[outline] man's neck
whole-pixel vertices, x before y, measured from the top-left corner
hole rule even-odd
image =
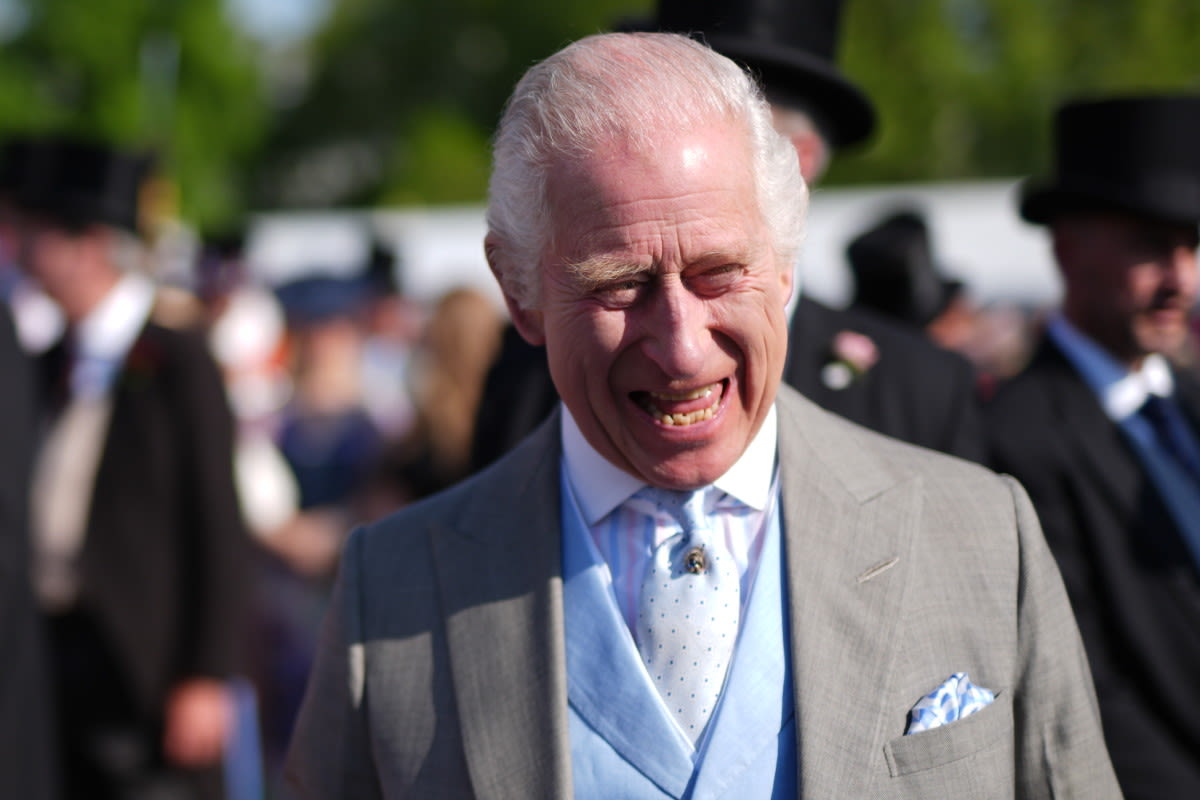
[[[122,275],[116,269],[107,269],[85,277],[71,286],[70,290],[61,297],[56,297],[70,325],[76,326],[89,317],[105,300],[120,282]]]
[[[1101,326],[1090,324],[1090,320],[1077,313],[1073,313],[1069,304],[1063,308],[1062,316],[1075,330],[1104,351],[1106,355],[1123,367],[1127,372],[1136,372],[1140,370],[1148,353],[1143,352],[1135,348],[1121,346],[1113,340],[1113,331]]]

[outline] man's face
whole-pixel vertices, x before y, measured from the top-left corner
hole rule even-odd
[[[681,489],[709,484],[732,466],[757,432],[774,399],[785,359],[787,330],[784,308],[790,289],[791,273],[777,262],[756,198],[747,137],[743,130],[722,121],[693,132],[661,132],[650,146],[637,149],[616,141],[579,161],[561,165],[551,173],[552,243],[541,263],[542,303],[523,329],[545,341],[554,383],[590,443],[612,463],[653,485]]]
[[[70,285],[78,278],[78,269],[87,249],[87,243],[84,236],[67,232],[40,219],[34,218],[26,221],[22,243],[22,263],[46,292],[56,299],[69,294]]]
[[[1116,214],[1093,214],[1056,224],[1056,250],[1066,283],[1066,314],[1071,321],[1124,363],[1135,364],[1148,353],[1173,351],[1185,341],[1189,316],[1197,294],[1197,226]]]

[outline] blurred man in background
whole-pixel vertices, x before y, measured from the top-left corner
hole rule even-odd
[[[805,294],[801,275],[798,284],[799,300],[792,314],[785,381],[822,407],[872,429],[912,443],[975,460],[984,456],[973,369],[966,360],[932,345],[923,336],[877,314],[856,309],[836,310]],[[835,58],[843,9],[843,0],[792,0],[788,2],[721,0],[698,4],[685,0],[660,0],[657,23],[660,30],[703,33],[703,38],[717,51],[746,66],[758,78],[772,107],[776,129],[789,138],[798,155],[802,174],[810,187],[818,183],[836,152],[864,143],[876,129],[876,113],[867,95],[837,68]]]
[[[1108,746],[1125,795],[1132,799],[1200,797],[1200,508],[1200,388],[1191,377],[1172,369],[1163,356],[1184,341],[1197,292],[1197,228],[1200,212],[1200,95],[1126,97],[1071,103],[1058,110],[1054,132],[1056,171],[1051,179],[1025,184],[1019,210],[1027,221],[1048,227],[1066,291],[1060,316],[1053,318],[1030,367],[1000,391],[988,410],[993,466],[1016,476],[1029,491],[1068,588],[1093,671]]]
[[[200,330],[177,327],[158,315],[155,285],[145,273],[145,250],[139,237],[138,198],[149,160],[98,145],[68,140],[44,140],[34,145],[16,198],[23,217],[23,266],[61,308],[68,324],[66,337],[42,359],[45,434],[33,479],[34,584],[49,625],[66,796],[70,798],[222,797],[221,760],[232,730],[234,712],[225,681],[238,666],[246,566],[245,535],[233,483],[233,422],[219,374]]]
[[[920,332],[940,347],[956,350],[969,339],[972,317],[971,306],[963,282],[945,277],[934,255],[929,228],[924,215],[913,209],[903,209],[888,214],[857,235],[846,246],[846,256],[854,276],[855,290],[852,306],[889,317],[913,330]]]

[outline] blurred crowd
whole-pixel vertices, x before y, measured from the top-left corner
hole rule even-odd
[[[15,797],[287,797],[277,777],[307,679],[341,546],[350,530],[455,483],[498,457],[541,421],[557,402],[542,353],[516,335],[493,300],[472,286],[453,289],[432,304],[415,303],[404,291],[405,264],[380,240],[362,263],[310,269],[278,285],[268,285],[247,258],[251,227],[199,238],[186,248],[184,279],[163,280],[162,258],[177,231],[146,214],[145,189],[156,173],[153,158],[95,142],[48,137],[6,141],[0,150],[0,371],[7,387],[0,403],[0,541],[1,633],[12,680],[0,690],[3,741],[22,745],[0,755],[3,775],[23,776]],[[1046,309],[983,305],[940,261],[923,209],[905,207],[882,216],[845,244],[855,283],[852,307],[968,361],[980,401],[1028,364]],[[810,396],[839,392],[877,366],[879,340],[861,330],[840,330],[819,356]],[[1196,335],[1167,355],[1178,370],[1200,374]]]
[[[94,142],[47,137],[7,142],[0,155],[0,261],[6,381],[19,405],[6,414],[4,448],[15,456],[4,472],[4,583],[24,598],[14,615],[38,608],[46,637],[28,626],[31,660],[20,676],[42,704],[21,719],[0,707],[0,720],[30,729],[29,791],[56,783],[65,796],[174,797],[178,787],[251,798],[279,791],[273,785],[304,686],[340,545],[351,528],[444,487],[468,473],[476,408],[502,333],[502,311],[477,288],[456,288],[429,307],[408,301],[401,285],[402,265],[380,244],[363,263],[305,270],[279,286],[258,281],[245,258],[245,230],[212,236],[192,246],[184,280],[162,280],[165,231],[143,216],[143,188],[154,173],[151,159]]]

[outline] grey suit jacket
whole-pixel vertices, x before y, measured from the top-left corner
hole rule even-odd
[[[1102,737],[1086,660],[1058,573],[1020,486],[976,466],[891,440],[831,416],[784,386],[777,401],[800,787],[806,798],[892,798],[1119,797]],[[476,478],[355,533],[347,545],[335,597],[290,752],[287,772],[302,798],[416,797],[553,798],[571,796],[559,530],[559,431],[557,414],[522,446]],[[998,693],[994,704],[963,721],[905,738],[908,711],[920,698],[958,670]]]

